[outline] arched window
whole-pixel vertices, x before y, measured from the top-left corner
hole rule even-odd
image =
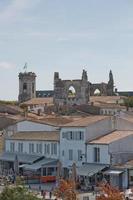
[[[101,95],[101,91],[99,89],[95,89],[94,94],[94,96],[100,96]]]
[[[76,91],[74,87],[72,86],[70,86],[68,90],[68,97],[71,98],[75,98],[76,96]]]

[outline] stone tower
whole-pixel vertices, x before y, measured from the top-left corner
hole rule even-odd
[[[19,94],[18,98],[19,102],[23,102],[36,97],[36,74],[33,72],[28,72],[24,71],[26,72],[20,72],[19,75]]]
[[[113,74],[111,70],[110,69],[109,76],[109,80],[107,86],[107,95],[109,96],[113,96],[114,94],[114,83]]]

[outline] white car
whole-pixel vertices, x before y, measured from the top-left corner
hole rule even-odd
[[[133,200],[133,189],[127,189],[125,192],[125,199],[128,200]]]

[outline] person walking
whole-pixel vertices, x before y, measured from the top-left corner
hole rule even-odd
[[[50,200],[52,197],[52,192],[50,190],[49,195]]]

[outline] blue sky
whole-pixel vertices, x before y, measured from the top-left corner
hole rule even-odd
[[[59,71],[61,79],[72,79],[81,77],[82,69],[85,68],[88,72],[88,77],[91,82],[107,82],[109,70],[112,69],[114,76],[115,84],[119,90],[133,90],[132,82],[133,62],[133,0],[0,0],[0,99],[17,99],[18,95],[18,73],[23,70],[24,63],[27,62],[29,71],[34,71],[37,75],[37,89],[53,89],[53,77],[54,71]]]

